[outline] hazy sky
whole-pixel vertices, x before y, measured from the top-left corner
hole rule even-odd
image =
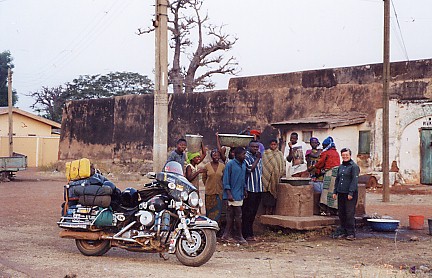
[[[9,50],[14,60],[13,88],[18,91],[19,99],[17,106],[28,111],[33,100],[25,95],[30,92],[40,90],[43,86],[52,87],[61,85],[85,74],[105,74],[116,71],[133,71],[153,78],[154,60],[154,34],[136,35],[137,29],[150,26],[154,11],[154,0],[0,0],[0,51]],[[239,38],[230,54],[236,57],[242,69],[239,76],[257,75],[357,65],[382,62],[383,52],[383,0],[270,0],[266,1],[250,0],[205,0],[205,8],[214,24],[225,24],[225,31]],[[396,61],[432,58],[432,0],[393,0],[391,12],[391,61]],[[214,78],[218,90],[227,88],[230,76],[219,76]]]

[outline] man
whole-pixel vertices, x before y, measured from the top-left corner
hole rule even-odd
[[[263,157],[263,168],[262,179],[264,190],[263,196],[262,197],[263,205],[265,209],[265,214],[273,214],[276,203],[277,193],[277,186],[280,180],[284,173],[285,165],[285,160],[282,152],[278,148],[278,144],[276,139],[272,139],[269,145],[269,149],[265,150]]]
[[[303,177],[301,176],[309,177],[309,173],[307,171],[307,166],[306,161],[305,154],[308,148],[306,144],[302,141],[298,142],[298,134],[294,132],[290,134],[290,139],[285,149],[285,156],[288,162],[287,165],[287,171],[286,176],[289,177]]]
[[[181,164],[183,170],[185,171],[185,162],[187,159],[187,155],[185,151],[187,147],[187,141],[183,138],[181,138],[177,140],[177,145],[175,150],[170,153],[167,159],[166,164],[170,161],[175,161]],[[204,159],[206,155],[206,151],[205,147],[203,143],[201,143],[201,153],[197,152],[198,156],[200,156],[198,163],[199,163],[204,160]],[[193,154],[195,156],[196,156],[194,152]]]
[[[186,155],[185,151],[187,147],[187,143],[185,139],[183,138],[181,138],[177,140],[177,142],[176,149],[170,153],[167,159],[166,163],[170,162],[171,161],[175,161],[181,164],[183,170],[184,168],[184,164],[186,160]]]
[[[246,178],[247,192],[247,196],[244,201],[242,209],[243,216],[242,220],[243,226],[242,230],[243,236],[247,241],[256,241],[253,231],[253,225],[255,218],[262,196],[264,189],[262,183],[262,165],[261,154],[259,151],[259,142],[253,139],[249,144],[249,149],[246,153],[245,160],[247,169]]]
[[[258,130],[251,130],[249,134],[254,136],[254,140],[258,141],[259,147],[259,151],[262,155],[264,153],[265,149],[264,145],[260,142],[260,138],[261,132]]]
[[[223,177],[223,199],[228,200],[228,204],[226,216],[226,225],[222,240],[227,241],[233,241],[232,232],[234,225],[238,235],[237,239],[240,244],[247,244],[247,242],[242,235],[242,210],[243,200],[246,194],[246,182],[245,184],[246,173],[245,154],[246,152],[243,147],[238,147],[234,149],[235,158],[229,161],[225,167]]]

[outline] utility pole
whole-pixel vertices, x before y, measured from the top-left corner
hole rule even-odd
[[[390,72],[390,6],[390,0],[384,0],[384,46],[383,69],[383,96],[382,100],[383,106],[382,124],[383,128],[382,145],[382,162],[383,184],[383,202],[389,202],[390,200],[389,170],[389,95],[388,88],[389,90]]]
[[[8,114],[9,134],[9,156],[12,157],[13,155],[13,127],[12,108],[12,73],[11,68],[8,68]]]
[[[153,171],[158,172],[162,170],[167,157],[167,145],[168,123],[168,31],[167,26],[168,16],[167,14],[168,0],[156,0],[155,10],[156,8],[155,20],[152,22],[155,29],[155,82],[154,105],[154,125],[153,148]]]

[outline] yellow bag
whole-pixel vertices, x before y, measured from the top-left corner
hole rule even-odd
[[[73,162],[67,162],[66,165],[66,177],[68,181],[72,181],[86,178],[90,177],[91,173],[90,166],[90,160],[86,158],[82,158],[82,159],[71,161]]]

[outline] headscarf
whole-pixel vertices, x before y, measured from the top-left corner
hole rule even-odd
[[[250,133],[251,135],[255,135],[260,136],[261,134],[262,133],[258,130],[251,130]]]
[[[193,152],[188,152],[187,155],[187,161],[188,165],[191,161],[191,160],[198,156],[200,156],[200,152],[195,152],[191,153]]]
[[[323,145],[327,145],[323,151],[326,151],[334,147],[335,148],[336,146],[332,137],[330,136],[328,136],[325,140],[324,138]]]
[[[319,144],[317,145],[320,145],[319,139],[315,137],[310,137],[310,143],[313,143],[311,142],[315,141]]]

